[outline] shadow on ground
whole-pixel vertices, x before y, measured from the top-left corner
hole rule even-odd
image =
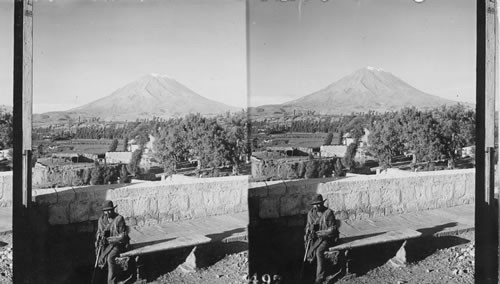
[[[139,263],[142,267],[141,275],[149,281],[153,281],[162,275],[166,274],[174,270],[184,262],[193,249],[195,247],[188,247],[164,252],[153,253],[143,256]],[[202,269],[212,265],[224,258],[226,255],[233,254],[248,250],[248,242],[232,242],[230,243],[214,243],[198,246],[195,253],[197,267]]]
[[[351,250],[350,255],[351,262],[349,266],[350,272],[359,276],[364,274],[373,269],[383,265],[396,254],[403,243],[402,241],[392,243],[376,245],[368,247]],[[445,236],[437,238],[431,236],[408,240],[405,247],[407,260],[410,263],[418,262],[430,256],[439,250],[470,242],[468,240],[455,236]]]
[[[315,264],[302,263],[304,253],[303,232],[303,227],[278,228],[278,226],[260,227],[249,232],[251,236],[250,249],[251,275],[256,273],[260,276],[264,274],[277,274],[281,276],[284,283],[305,283],[314,283]],[[349,253],[349,272],[360,276],[375,268],[382,266],[390,259],[395,256],[404,241],[394,242],[353,249]],[[454,236],[431,237],[440,231],[455,224],[450,223],[422,230],[431,236],[408,240],[406,245],[407,259],[409,263],[421,261],[439,250],[470,242],[469,240]],[[329,274],[338,271],[338,267],[334,267],[331,262]],[[302,275],[299,273],[303,269]]]
[[[184,262],[194,247],[187,247],[163,252],[150,253],[140,257],[138,264],[131,258],[129,265],[128,270],[122,273],[119,280],[124,280],[131,276],[135,277],[136,268],[139,267],[141,278],[148,281],[152,281],[163,275],[175,270],[178,266]],[[227,243],[212,243],[197,247],[196,252],[196,264],[201,269],[212,265],[224,258],[226,255],[237,253],[248,250],[248,242],[235,242]],[[57,283],[73,283],[77,284],[82,283],[86,284],[91,283],[94,269],[93,264],[94,259],[86,264],[77,266],[64,277],[64,280],[56,275],[52,275],[52,279],[58,279]],[[96,269],[96,277],[101,281],[97,283],[106,283],[106,271]],[[52,273],[57,275],[57,269],[53,269]]]

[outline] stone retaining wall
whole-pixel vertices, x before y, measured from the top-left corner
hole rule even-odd
[[[12,205],[12,190],[13,186],[12,171],[9,171],[5,172],[0,172],[0,207],[11,207]]]
[[[74,188],[40,189],[33,191],[34,201],[39,205],[45,205],[48,210],[49,225],[64,225],[97,220],[101,213],[100,209],[104,200],[111,199],[117,206],[117,212],[125,217],[128,225],[144,225],[185,220],[209,216],[227,214],[247,211],[247,199],[248,177],[243,175],[238,177],[229,177],[198,179],[187,181],[173,182],[169,181],[145,182],[134,184],[118,184],[102,186],[93,186]]]
[[[389,215],[465,204],[474,202],[475,169],[410,173],[406,176],[393,177],[384,175],[348,177],[340,180],[320,179],[251,183],[248,196],[255,206],[250,206],[257,210],[256,216],[263,219],[268,219],[306,214],[310,207],[309,200],[315,193],[322,193],[328,200],[328,205],[337,212],[338,217],[344,219],[362,219],[374,216]],[[111,198],[118,206],[117,211],[127,217],[131,223],[142,224],[183,220],[211,215],[247,211],[247,177],[223,177],[189,181],[183,181],[173,184],[166,182],[149,182],[137,184],[121,185],[92,186],[76,188],[43,189],[33,190],[34,201],[49,205],[49,224],[65,224],[89,221],[97,219],[102,201]],[[12,206],[12,172],[0,172],[0,207]]]
[[[251,183],[249,191],[250,213],[250,222],[256,218],[260,220],[271,219],[285,219],[291,216],[305,215],[311,207],[310,202],[313,195],[319,193],[328,200],[326,205],[333,209],[339,219],[364,219],[376,216],[392,215],[438,208],[449,207],[465,204],[473,203],[475,194],[475,170],[470,168],[465,170],[439,171],[431,172],[401,173],[402,176],[379,175],[363,176],[351,176],[339,180],[325,179],[318,179],[278,182],[269,182]]]

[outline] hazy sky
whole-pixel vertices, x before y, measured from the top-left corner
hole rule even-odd
[[[425,92],[446,98],[460,101],[475,102],[475,37],[476,17],[475,0],[426,0],[422,5],[410,0],[332,0],[326,1],[314,0],[292,1],[260,0],[250,1],[249,20],[249,34],[250,106],[272,103],[282,103],[314,92],[363,67],[370,66],[383,69],[399,77],[413,86]]]
[[[155,73],[169,76],[205,97],[236,106],[245,107],[247,102],[246,67],[246,41],[245,0],[119,0],[114,1],[98,0],[34,0],[34,112],[43,112],[53,110],[66,110],[111,94],[115,90],[147,74]],[[12,105],[12,60],[13,0],[0,0],[0,104]]]
[[[247,102],[245,0],[76,0],[37,0],[34,9],[34,111],[65,110],[108,95],[124,85],[149,73],[165,74],[206,97],[237,106],[245,106]],[[422,5],[410,0],[288,0],[249,0],[249,43],[250,105],[282,103],[314,92],[363,67],[370,66],[381,68],[399,77],[424,92],[459,101],[475,102],[475,0],[426,0]],[[0,0],[0,104],[12,105],[13,1]]]

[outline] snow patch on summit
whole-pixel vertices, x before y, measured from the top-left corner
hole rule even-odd
[[[385,71],[381,68],[378,68],[370,66],[368,66],[365,68],[371,71]]]
[[[169,76],[165,74],[151,73],[150,74],[151,76],[157,78],[170,78]]]

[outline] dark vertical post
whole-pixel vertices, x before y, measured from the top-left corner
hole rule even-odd
[[[477,121],[476,130],[476,192],[475,225],[476,252],[475,257],[475,283],[498,283],[498,213],[495,209],[494,188],[494,135],[496,76],[496,0],[477,0],[477,39],[476,98],[477,102],[476,117]]]
[[[14,138],[13,161],[13,229],[14,238],[13,245],[13,279],[14,283],[27,283],[32,282],[30,278],[30,262],[31,255],[29,249],[29,240],[32,236],[28,235],[29,223],[29,205],[31,201],[31,140],[32,92],[32,45],[33,31],[32,27],[33,5],[32,0],[15,0],[14,15],[14,74],[13,97],[13,122]]]
[[[478,0],[476,12],[477,16],[476,57],[476,152],[475,159],[476,157],[475,196],[475,282],[480,283],[486,279],[484,262],[487,262],[484,256],[485,252],[485,238],[484,229],[487,227],[483,220],[485,204],[484,203],[485,196],[484,189],[484,152],[485,148],[484,123],[484,73],[485,59],[484,55],[485,43],[485,35],[484,8],[485,10],[484,0]]]
[[[248,154],[247,159],[251,162],[251,152],[253,152],[252,138],[252,124],[250,111],[251,103],[250,96],[251,98],[251,90],[250,78],[251,74],[250,61],[250,16],[250,4],[249,0],[245,0],[245,16],[246,38],[246,64],[247,102],[247,120],[248,124],[247,133],[247,145],[250,153]],[[252,226],[253,217],[252,214],[251,198],[248,197],[247,202],[248,206],[249,218],[249,223],[247,227],[248,239],[248,269],[248,275],[255,272],[254,261],[255,263],[255,255],[258,249],[255,245],[256,244],[255,240],[254,235],[255,226]],[[248,184],[247,191],[251,190],[250,189]],[[246,196],[250,196],[249,192]],[[253,167],[253,164],[250,166]]]

